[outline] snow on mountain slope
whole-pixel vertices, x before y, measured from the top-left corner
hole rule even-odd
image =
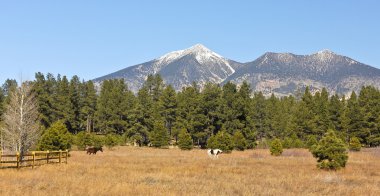
[[[221,83],[229,76],[234,73],[236,68],[240,67],[242,64],[225,58],[200,44],[197,44],[187,49],[171,52],[151,61],[130,67],[96,79],[93,81],[98,82],[106,79],[117,78],[124,78],[130,89],[136,92],[142,85],[149,74],[160,74],[166,83],[171,84],[177,90],[181,90],[182,87],[189,86],[194,82],[202,84],[209,82]]]

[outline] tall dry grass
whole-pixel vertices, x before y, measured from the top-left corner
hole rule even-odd
[[[79,151],[73,152],[68,164],[54,165],[44,165],[33,170],[29,168],[0,170],[0,195],[380,195],[380,149],[366,149],[361,152],[351,153],[346,168],[336,172],[321,171],[316,168],[316,161],[307,150],[285,150],[283,155],[279,157],[271,157],[268,150],[252,150],[221,155],[218,160],[213,160],[208,157],[205,150],[181,151],[177,149],[159,149],[124,147],[120,147],[111,151],[107,150],[94,156]]]

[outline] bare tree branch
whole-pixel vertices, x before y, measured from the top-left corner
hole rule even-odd
[[[37,140],[40,135],[39,129],[37,104],[35,96],[32,92],[32,86],[30,83],[24,82],[20,87],[16,88],[8,94],[10,102],[6,105],[4,114],[3,115],[4,125],[2,131],[3,147],[8,150],[13,151],[18,151],[23,155]]]

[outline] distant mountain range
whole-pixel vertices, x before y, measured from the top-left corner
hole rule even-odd
[[[380,89],[380,69],[375,68],[356,61],[348,57],[339,55],[329,50],[323,50],[311,55],[297,55],[290,53],[274,53],[268,52],[251,62],[246,63],[242,63],[225,58],[200,44],[197,44],[187,49],[172,52],[151,61],[133,66],[128,67],[119,71],[92,80],[99,84],[104,80],[119,78],[123,78],[132,91],[137,92],[141,87],[149,74],[160,74],[166,84],[172,85],[177,90],[181,90],[183,87],[190,86],[194,81],[202,88],[205,83],[210,82],[223,84],[229,81],[239,84],[246,80],[251,86],[253,91],[261,91],[267,96],[273,93],[277,96],[282,96],[294,94],[299,90],[303,90],[306,86],[310,86],[313,91],[321,90],[324,86],[331,93],[335,93],[349,95],[353,90],[358,91],[364,85],[372,85]]]

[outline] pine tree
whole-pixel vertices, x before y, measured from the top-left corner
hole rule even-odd
[[[38,144],[38,149],[42,151],[49,150],[66,150],[71,148],[72,138],[65,125],[62,121],[58,121],[54,123],[44,132]]]
[[[330,124],[328,106],[329,101],[328,100],[328,93],[327,91],[324,87],[321,92],[322,93],[317,92],[313,100],[314,102],[314,109],[313,107],[315,127],[314,132],[315,135],[321,136],[325,133],[323,132],[328,129]]]
[[[361,142],[365,143],[368,136],[368,132],[364,129],[364,125],[363,112],[359,105],[357,98],[356,93],[353,91],[349,100],[348,99],[347,108],[347,114],[346,114],[348,121],[347,125],[348,135],[351,137],[358,137]]]
[[[35,76],[35,81],[33,84],[33,92],[35,93],[39,108],[38,106],[39,117],[41,125],[45,128],[47,128],[51,125],[52,121],[51,117],[53,112],[51,104],[52,100],[52,94],[51,89],[48,88],[47,83],[45,79],[45,77],[42,73],[38,72]]]
[[[366,86],[361,89],[358,100],[359,107],[362,109],[363,113],[362,113],[364,118],[363,125],[364,131],[362,136],[364,140],[365,144],[371,147],[380,145],[380,132],[379,128],[380,120],[379,122],[380,110],[380,93],[378,90],[371,86]]]
[[[73,76],[69,84],[69,98],[70,102],[69,103],[69,109],[67,115],[68,119],[67,126],[68,124],[68,129],[73,133],[77,133],[82,130],[83,130],[84,125],[82,124],[81,115],[81,110],[83,102],[82,102],[80,93],[81,87],[81,85],[80,80],[78,76]]]
[[[191,136],[186,130],[187,129],[182,129],[179,133],[178,138],[179,142],[178,140],[178,145],[180,149],[185,150],[191,150],[193,147],[193,142]]]
[[[70,111],[71,106],[69,92],[69,81],[68,81],[66,76],[60,77],[60,75],[58,75],[57,80],[57,85],[56,94],[53,98],[53,102],[52,106],[55,112],[56,116],[57,119],[62,120],[63,120],[66,126],[69,127]],[[69,128],[69,132],[71,131]]]
[[[233,136],[233,138],[234,148],[238,150],[243,151],[247,148],[247,142],[242,133],[240,132],[242,131],[236,131]]]
[[[160,148],[167,147],[169,143],[169,137],[168,133],[165,128],[164,124],[165,123],[161,121],[157,121],[154,123],[154,127],[152,132],[151,133],[150,140],[153,147]]]
[[[265,98],[261,92],[257,93],[255,93],[252,102],[251,118],[254,123],[256,132],[257,140],[261,141],[262,139],[267,137],[269,130],[268,114],[267,105]]]
[[[193,82],[193,86],[183,88],[182,92],[178,92],[178,106],[176,118],[176,123],[175,125],[176,129],[180,129],[185,128],[190,134],[194,138],[195,144],[205,148],[207,139],[208,134],[204,132],[207,126],[206,121],[207,123],[207,118],[203,111],[200,103],[202,98],[197,86]]]
[[[326,134],[323,137],[318,143],[318,144],[313,147],[311,151],[314,157],[316,157],[318,162],[317,166],[322,169],[335,170],[345,167],[346,163],[348,159],[347,147],[346,146],[342,140],[338,138],[333,130],[328,130]]]
[[[127,95],[129,90],[122,79],[120,80],[116,79],[114,80],[104,81],[101,89],[97,104],[96,121],[101,132],[110,133],[123,134],[128,126],[128,119],[127,114],[134,108],[129,108],[128,105]]]
[[[270,144],[270,151],[271,155],[276,156],[278,156],[282,154],[283,150],[283,148],[282,143],[280,139],[277,138],[273,140]]]
[[[94,118],[96,110],[96,106],[97,98],[96,91],[94,85],[92,81],[88,81],[83,84],[82,87],[81,97],[83,105],[81,109],[81,116],[82,114],[81,120],[82,120],[81,124],[85,124],[86,130],[88,132],[94,131]]]
[[[170,137],[172,137],[172,129],[175,122],[176,117],[177,107],[176,93],[172,86],[168,85],[164,90],[158,104],[159,104],[159,112],[164,119],[165,121],[165,127],[166,127]]]

